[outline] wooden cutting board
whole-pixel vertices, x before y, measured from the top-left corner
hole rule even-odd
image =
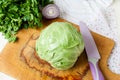
[[[27,43],[31,37],[32,36],[33,38],[33,39],[37,37],[36,35],[39,35],[41,30],[45,28],[45,27],[51,23],[57,21],[62,22],[66,21],[62,19],[53,19],[55,20],[43,21],[43,27],[39,29],[24,29],[18,32],[17,37],[18,35],[19,39],[17,42],[13,43],[8,43],[0,54],[0,71],[17,79],[18,80],[44,80],[42,79],[46,80],[44,79],[46,78],[41,78],[41,74],[42,76],[43,77],[47,76],[48,75],[44,75],[38,71],[37,71],[34,69],[29,67],[26,63],[22,61],[23,59],[21,58],[21,54],[20,54],[22,49]],[[108,68],[107,62],[112,49],[113,49],[114,45],[114,41],[110,39],[100,35],[93,32],[91,32],[93,36],[99,51],[101,56],[101,58],[99,62],[100,69],[102,70],[103,75],[104,75],[106,80],[120,80],[120,75],[115,74],[111,72]],[[81,79],[84,80],[92,80],[92,78],[91,73],[89,68],[85,73],[83,78]],[[76,28],[79,28],[77,27],[79,26],[75,25]],[[31,35],[35,34],[34,36]],[[84,59],[87,60],[87,58]],[[49,80],[48,78],[47,80]]]

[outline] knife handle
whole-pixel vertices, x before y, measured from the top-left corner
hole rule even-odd
[[[93,58],[95,59],[93,59],[92,57],[90,60],[89,58],[89,62],[91,73],[92,71],[93,80],[104,80],[104,77],[98,65],[98,59]]]

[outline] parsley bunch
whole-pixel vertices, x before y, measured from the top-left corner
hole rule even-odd
[[[53,4],[53,0],[41,0],[40,3],[41,7],[44,7],[49,4]]]
[[[12,42],[16,41],[17,37],[15,34],[21,29],[23,28],[34,27],[34,26],[41,27],[42,23],[41,24],[42,16],[42,15],[39,9],[39,5],[45,4],[41,2],[44,1],[42,0],[0,0],[0,33],[1,31],[7,40],[8,38],[8,41]],[[50,2],[52,1],[48,0],[46,1]],[[44,0],[45,1],[47,0]]]

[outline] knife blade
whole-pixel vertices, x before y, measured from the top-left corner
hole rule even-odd
[[[100,57],[97,47],[91,34],[86,24],[82,22],[80,22],[79,27],[80,27],[80,31],[82,35],[85,45],[85,48],[88,59],[89,64],[91,72],[92,72],[93,80],[104,80],[104,77],[99,67],[98,62],[100,58]]]

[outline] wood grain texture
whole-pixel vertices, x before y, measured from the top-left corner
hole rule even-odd
[[[27,58],[22,57],[21,56],[21,52],[22,50],[29,41],[29,46],[35,47],[35,40],[39,35],[41,30],[45,28],[48,25],[53,22],[58,21],[63,22],[66,20],[60,19],[53,19],[55,20],[51,20],[47,21],[48,20],[43,21],[43,27],[40,29],[24,29],[18,32],[17,37],[18,35],[19,39],[17,42],[13,43],[8,43],[5,47],[0,55],[0,71],[9,75],[17,79],[18,80],[55,80],[49,76],[43,72],[40,71],[35,69],[36,68],[31,68],[30,65],[25,62],[25,60],[26,58],[30,59],[30,64],[34,66],[34,60],[36,58],[31,58],[34,56],[25,55],[24,53],[24,56]],[[93,32],[91,32],[93,36],[99,51],[101,56],[101,58],[99,62],[100,69],[102,70],[104,77],[105,75],[106,80],[120,80],[120,75],[115,74],[110,71],[107,66],[107,61],[112,49],[113,49],[114,45],[114,41],[112,41],[112,40],[100,35]],[[92,80],[92,78],[90,70],[88,64],[86,55],[83,53],[82,52],[82,56],[80,56],[83,61],[78,64],[80,64],[79,69],[81,69],[81,73],[80,73],[82,80]],[[28,49],[32,50],[29,47],[27,48],[28,52],[25,52],[30,54],[30,53]],[[86,66],[88,66],[88,70],[84,71]],[[68,77],[70,78],[66,80],[73,80],[72,77]],[[78,63],[77,62],[75,65],[77,68]],[[77,27],[79,26],[75,25],[76,28],[79,28]],[[32,40],[29,39],[33,38],[32,39]],[[58,79],[54,79],[56,80]],[[82,66],[84,67],[81,67]]]

